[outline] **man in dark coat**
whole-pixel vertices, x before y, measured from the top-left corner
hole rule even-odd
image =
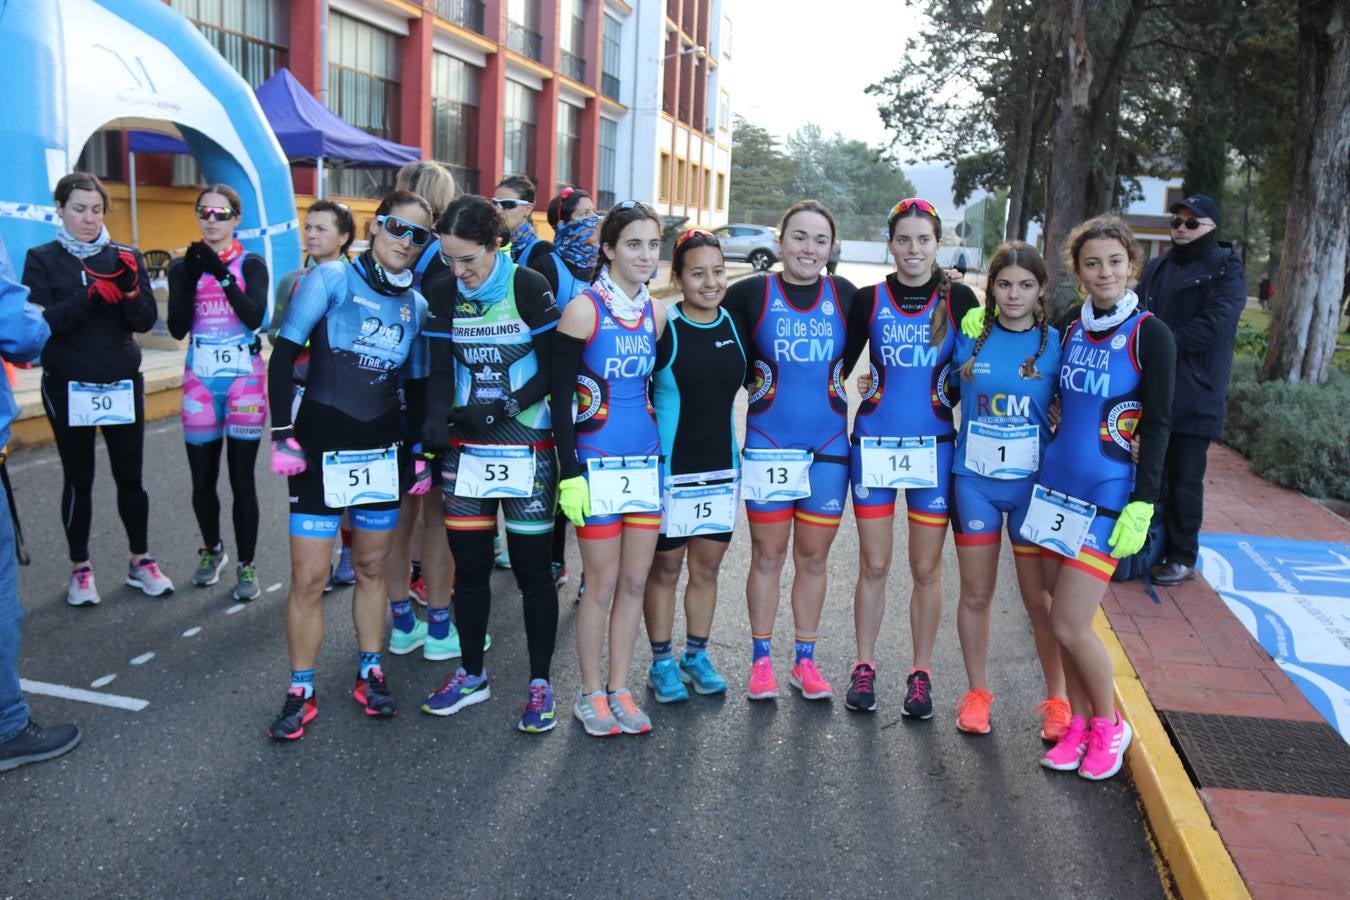
[[[1241,259],[1229,244],[1216,240],[1220,214],[1216,203],[1205,195],[1193,195],[1171,206],[1171,251],[1146,263],[1136,290],[1142,304],[1171,328],[1176,342],[1177,368],[1170,441],[1165,460],[1163,506],[1167,536],[1164,560],[1150,571],[1155,583],[1173,586],[1193,578],[1203,511],[1203,483],[1209,443],[1223,434],[1228,384],[1232,369],[1236,328],[1246,301],[1246,279]]]

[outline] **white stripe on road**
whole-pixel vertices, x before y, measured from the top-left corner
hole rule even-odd
[[[245,604],[240,603],[236,603],[224,612],[228,615],[232,615],[245,608]]]
[[[183,632],[182,637],[191,637],[196,635],[202,631],[201,626],[195,626],[190,628]]]
[[[275,583],[267,587],[266,592],[271,593],[279,590],[283,587],[282,583]]]
[[[102,676],[91,683],[91,688],[100,688],[109,684],[118,677],[115,673]]]
[[[155,657],[155,652],[149,651],[130,660],[130,664],[136,666],[142,665]]]
[[[138,698],[102,693],[56,684],[20,679],[20,689],[25,693],[48,696],[122,709],[135,712],[141,711],[149,705],[149,701]]]

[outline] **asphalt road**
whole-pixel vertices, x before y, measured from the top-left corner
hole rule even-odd
[[[743,523],[724,565],[713,653],[732,683],[728,696],[667,707],[646,703],[656,728],[646,737],[590,739],[566,713],[578,682],[574,646],[574,584],[564,590],[554,675],[562,721],[550,735],[528,736],[515,731],[527,676],[523,631],[510,573],[496,574],[490,702],[445,719],[419,715],[415,706],[442,678],[445,664],[388,656],[385,670],[405,712],[392,721],[368,721],[349,698],[354,646],[346,588],[332,594],[317,684],[322,713],[299,742],[278,746],[263,734],[279,707],[288,677],[282,615],[284,585],[235,610],[226,579],[210,590],[189,587],[198,541],[178,423],[167,419],[149,427],[146,444],[152,551],[180,587],[171,597],[152,600],[121,584],[124,545],[106,460],[100,459],[92,543],[102,606],[74,610],[63,602],[67,566],[57,511],[61,469],[51,448],[23,452],[10,462],[33,564],[22,573],[26,619],[21,671],[25,679],[80,688],[115,674],[95,692],[149,701],[140,711],[31,695],[39,721],[78,720],[83,744],[61,760],[0,775],[0,897],[147,896],[557,895],[1155,897],[1163,891],[1133,790],[1125,777],[1097,784],[1042,769],[1034,706],[1042,697],[1039,672],[1006,551],[994,620],[991,684],[996,700],[993,735],[972,738],[955,730],[953,706],[965,685],[954,628],[955,556],[949,550],[944,577],[948,600],[934,673],[938,714],[927,724],[900,720],[899,707],[909,644],[903,518],[886,622],[879,647],[881,710],[869,717],[786,693],[775,703],[748,703],[743,694],[751,641],[742,597],[750,547]],[[851,602],[857,554],[852,516],[847,514],[835,546],[818,660],[841,698],[853,659]],[[259,461],[264,517],[258,567],[264,588],[286,582],[285,492]],[[784,599],[775,653],[781,679],[791,661],[791,615]],[[846,266],[843,274],[870,284],[882,269]],[[643,642],[634,667],[650,662]]]

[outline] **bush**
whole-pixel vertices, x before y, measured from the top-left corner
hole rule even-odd
[[[1350,500],[1350,432],[1343,410],[1350,409],[1350,374],[1334,368],[1326,385],[1318,385],[1277,381],[1258,383],[1259,358],[1237,355],[1227,400],[1227,418],[1224,441],[1248,459],[1256,473],[1266,479],[1314,497]]]

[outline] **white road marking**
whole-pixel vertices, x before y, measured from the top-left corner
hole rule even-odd
[[[276,583],[269,586],[265,591],[269,593],[278,591],[283,587],[282,583]]]
[[[139,712],[149,705],[148,700],[132,697],[100,693],[63,685],[20,679],[20,688],[24,693],[48,696]],[[107,683],[102,678],[94,684]],[[104,676],[109,682],[114,676]]]
[[[100,688],[105,686],[115,680],[117,676],[116,674],[108,674],[97,679],[91,683],[91,688]]]
[[[151,651],[140,655],[130,660],[131,665],[139,666],[149,661],[155,657],[155,653]]]
[[[201,632],[202,628],[199,626],[194,626],[182,633],[182,637],[191,637],[196,635]]]
[[[236,603],[224,612],[228,615],[232,615],[245,608],[245,604],[240,603]]]

